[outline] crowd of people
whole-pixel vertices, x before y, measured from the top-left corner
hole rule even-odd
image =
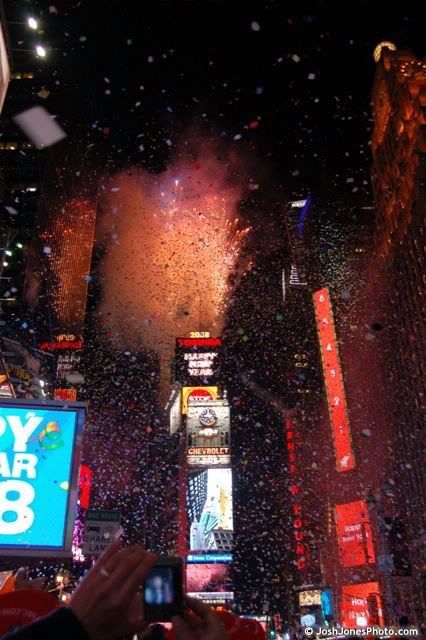
[[[147,551],[140,544],[123,548],[117,540],[113,542],[95,564],[82,579],[72,595],[68,606],[60,606],[51,613],[19,628],[9,630],[6,635],[1,636],[3,640],[87,640],[145,639],[196,640],[230,640],[231,636],[227,629],[230,619],[235,617],[230,614],[228,619],[218,615],[202,602],[196,599],[187,598],[186,603],[187,610],[184,615],[173,617],[171,629],[167,631],[163,625],[157,624],[149,626],[144,619],[143,604],[140,589],[150,571],[156,562],[156,555]],[[28,580],[28,572],[22,568],[15,576],[15,589],[41,589],[41,580]]]

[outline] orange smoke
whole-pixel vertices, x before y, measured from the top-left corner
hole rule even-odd
[[[123,347],[136,347],[140,345],[158,352],[164,364],[169,364],[172,358],[176,336],[187,336],[190,331],[208,330],[214,335],[220,334],[230,288],[229,277],[235,270],[243,238],[247,231],[239,228],[237,209],[242,190],[228,183],[225,168],[218,159],[210,159],[196,162],[179,162],[160,175],[153,175],[143,171],[122,172],[113,178],[107,190],[103,226],[109,237],[108,249],[102,267],[104,297],[101,307],[104,323],[109,326],[113,341]]]

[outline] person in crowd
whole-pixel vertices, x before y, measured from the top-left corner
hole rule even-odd
[[[2,637],[2,640],[87,640],[117,640],[138,634],[145,630],[147,626],[143,618],[142,599],[138,591],[156,561],[156,556],[138,545],[121,548],[120,541],[113,542],[82,580],[72,596],[69,607],[61,607],[51,614]],[[188,605],[197,617],[185,619],[178,617],[173,620],[174,629],[177,640],[227,640],[228,637],[220,619],[207,607],[196,600],[188,599]]]

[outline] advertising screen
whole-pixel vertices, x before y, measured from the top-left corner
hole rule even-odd
[[[381,600],[379,592],[379,584],[376,582],[370,582],[343,586],[341,593],[341,601],[342,625],[346,627],[364,627],[377,624],[377,625],[383,625],[383,617],[381,605]]]
[[[342,472],[350,471],[355,468],[355,460],[352,448],[349,423],[343,382],[331,303],[328,288],[323,288],[314,293],[313,297],[322,363],[323,373],[327,395],[328,406],[333,435],[337,466],[337,471]]]
[[[42,402],[18,400],[4,400],[0,400],[0,553],[12,555],[49,556],[71,555],[72,537],[78,488],[78,470],[85,408],[83,404],[65,404],[57,402]]]
[[[233,527],[232,479],[231,468],[224,469],[207,469],[189,473],[187,491],[187,508],[189,528],[189,551],[211,551],[228,552],[232,550]]]
[[[220,338],[178,338],[176,342],[174,369],[174,374],[175,382],[178,382],[185,386],[207,386],[216,384],[218,358],[222,342]]]
[[[187,462],[189,466],[207,467],[226,466],[230,464],[230,410],[228,402],[224,400],[218,400],[207,402],[190,402],[188,407],[187,424]]]
[[[335,506],[335,512],[337,536],[341,562],[342,566],[347,567],[357,566],[367,564],[373,564],[375,561],[375,555],[368,510],[365,500],[351,502]]]
[[[193,386],[191,387],[183,387],[182,392],[182,414],[185,415],[188,413],[188,401],[202,401],[217,400],[218,394],[218,387],[216,386],[198,387],[200,386]]]
[[[225,592],[232,592],[233,588],[230,573],[231,565],[214,563],[202,564],[195,563],[187,565],[186,579],[187,583],[187,592],[194,593],[206,592],[210,593]]]

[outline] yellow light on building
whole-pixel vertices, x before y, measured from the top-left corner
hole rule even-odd
[[[387,41],[383,41],[376,46],[374,50],[373,55],[375,61],[377,64],[380,60],[383,48],[386,48],[392,51],[396,51],[397,49],[396,45],[394,43]]]

